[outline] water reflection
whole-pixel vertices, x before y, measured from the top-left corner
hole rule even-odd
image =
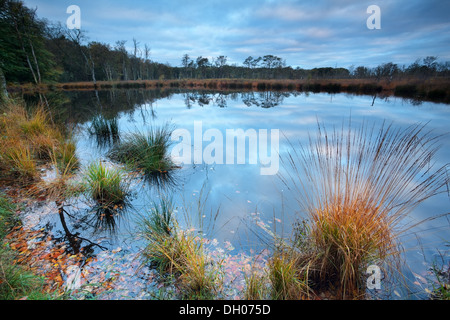
[[[143,209],[148,201],[155,198],[155,195],[164,195],[172,192],[177,185],[177,176],[169,173],[163,173],[159,175],[147,176],[141,176],[142,180],[135,179],[134,184],[138,197],[129,198],[119,204],[102,204],[85,199],[83,196],[73,200],[75,202],[65,206],[59,206],[57,216],[48,216],[49,220],[41,222],[46,225],[47,231],[53,231],[58,234],[57,238],[67,243],[69,252],[76,254],[82,251],[84,255],[91,255],[98,250],[108,250],[121,243],[126,238],[125,233],[132,235],[134,226],[132,219],[133,215]]]
[[[109,119],[105,118],[102,114],[98,114],[93,117],[90,127],[88,129],[89,133],[95,140],[99,148],[107,148],[120,141],[120,136],[117,119],[116,117]]]
[[[251,91],[247,92],[230,92],[226,93],[222,92],[189,91],[183,93],[185,106],[189,109],[197,105],[201,107],[209,105],[217,106],[220,108],[226,108],[228,104],[228,101],[237,101],[239,100],[249,107],[271,108],[279,105],[283,103],[284,98],[297,94],[293,92],[285,92],[269,91],[255,92]]]
[[[45,94],[50,109],[50,113],[53,118],[68,123],[85,123],[91,121],[100,115],[107,119],[116,119],[124,114],[130,115],[138,111],[144,123],[149,123],[157,118],[158,114],[155,106],[160,99],[170,99],[175,95],[182,95],[184,104],[187,109],[197,107],[216,106],[220,108],[226,108],[231,103],[241,102],[249,107],[271,108],[282,105],[285,99],[302,95],[306,97],[311,97],[318,94],[333,97],[337,95],[352,97],[367,97],[368,105],[373,106],[391,101],[401,101],[405,104],[416,106],[423,105],[424,101],[417,97],[398,97],[386,95],[382,93],[373,93],[366,95],[361,94],[341,93],[330,92],[330,93],[287,91],[218,91],[208,90],[164,89],[160,88],[151,90],[141,89],[114,89],[94,91],[50,91]],[[39,95],[24,93],[23,98],[31,104],[39,103]],[[130,117],[130,121],[134,121],[134,117]]]
[[[264,108],[271,108],[279,105],[283,103],[284,98],[288,97],[292,95],[292,93],[285,92],[267,91],[262,92],[247,92],[242,94],[242,102],[249,107],[254,106]]]
[[[81,124],[90,121],[99,114],[103,115],[106,119],[112,119],[116,117],[121,113],[129,113],[142,106],[150,107],[149,113],[142,115],[149,120],[156,117],[155,109],[153,111],[153,103],[162,98],[170,97],[174,92],[170,90],[116,89],[111,90],[87,91],[51,91],[46,93],[50,112],[53,118],[68,123],[76,123]],[[25,93],[22,98],[31,105],[39,104],[39,97],[34,94]]]
[[[71,232],[71,228],[75,230],[79,229],[70,224],[70,228],[66,220],[66,216],[72,219],[76,218],[63,208],[61,205],[58,210],[58,215],[64,234],[61,233],[60,240],[68,242],[69,246],[67,251],[73,254],[77,254],[82,251],[85,256],[91,256],[94,252],[94,247],[99,248],[102,250],[107,250],[107,248],[81,235],[80,231]],[[82,246],[83,241],[87,243],[86,245]]]
[[[114,141],[110,137],[108,142],[97,141],[97,135],[84,134],[97,116],[106,120],[115,119],[120,135],[146,129],[153,124],[171,122],[178,128],[184,128],[193,135],[194,121],[202,121],[204,130],[214,128],[224,133],[226,129],[280,129],[280,157],[286,156],[291,147],[286,140],[306,142],[309,134],[316,132],[318,120],[329,126],[340,126],[343,119],[351,115],[353,124],[357,125],[366,120],[394,122],[397,127],[405,127],[418,122],[430,122],[430,128],[438,135],[448,132],[448,120],[450,116],[448,105],[421,102],[419,109],[417,101],[378,95],[362,95],[295,92],[231,92],[175,90],[143,90],[132,89],[99,91],[100,106],[96,101],[95,93],[89,91],[60,93],[67,96],[69,101],[59,112],[67,120],[80,125],[77,147],[81,160],[87,162],[106,157],[107,149]],[[140,182],[135,187],[139,194],[132,202],[133,209],[142,213],[146,205],[167,194],[173,194],[175,203],[180,206],[198,203],[203,186],[208,183],[209,196],[204,205],[204,211],[209,212],[201,222],[213,225],[214,232],[207,235],[221,243],[230,242],[237,248],[262,249],[270,240],[272,232],[289,234],[293,224],[301,213],[296,202],[279,182],[276,177],[259,175],[260,166],[247,164],[240,165],[185,165],[180,169],[148,176],[139,176]],[[133,232],[133,215],[124,216],[124,212],[102,211],[88,205],[81,209],[74,208],[69,211],[73,217],[66,216],[58,224],[68,237],[75,235],[90,238],[94,229],[98,231],[92,241],[106,247],[111,247],[109,230],[118,236],[117,244],[123,241],[122,233],[126,226]],[[416,274],[424,270],[423,256],[418,256],[417,251],[422,251],[431,257],[441,246],[442,239],[448,238],[448,224],[444,219],[428,220],[423,229],[434,231],[423,234],[419,250],[415,250],[408,246],[407,259]],[[412,214],[411,219],[417,221],[448,211],[448,198],[443,197],[423,204]],[[436,165],[444,165],[450,157],[449,139],[446,139],[437,154]],[[187,218],[197,215],[196,207],[186,213]],[[100,240],[106,233],[109,240]],[[215,214],[220,206],[220,215]],[[204,142],[203,147],[207,146],[209,142]],[[127,221],[130,225],[124,226]]]
[[[130,203],[125,203],[120,205],[95,205],[92,209],[88,211],[87,216],[89,216],[88,224],[92,227],[92,234],[97,235],[104,232],[108,233],[111,237],[115,235],[119,226],[118,224],[119,220],[124,220],[126,219],[125,215],[129,209]]]
[[[178,169],[174,167],[174,169],[166,171],[158,172],[160,171],[144,174],[143,177],[143,181],[147,183],[158,191],[162,193],[169,191],[173,191],[175,189],[179,186],[178,179],[179,177],[176,171]]]
[[[139,113],[140,121],[147,125],[158,118],[157,104],[162,99],[171,100],[173,96],[181,95],[184,106],[188,109],[199,107],[216,106],[220,108],[226,108],[231,104],[242,103],[246,106],[268,109],[282,105],[286,99],[299,96],[311,97],[319,93],[288,91],[246,91],[242,92],[232,91],[193,90],[171,89],[155,89],[151,90],[139,89],[115,89],[95,91],[53,91],[46,93],[52,117],[67,123],[89,124],[101,117],[110,121],[128,115],[130,123],[136,121],[136,114]],[[377,100],[381,102],[400,98],[389,97],[378,93],[366,96],[371,98],[368,104],[374,106]],[[24,99],[31,103],[38,103],[39,99],[36,95],[24,94]],[[420,105],[422,100],[404,98],[403,102],[414,105]],[[337,93],[320,93],[332,97]],[[344,92],[344,96],[359,97]]]

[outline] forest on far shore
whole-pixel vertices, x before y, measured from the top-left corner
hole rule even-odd
[[[104,43],[89,41],[86,33],[79,29],[69,29],[61,24],[38,18],[35,10],[29,8],[20,0],[0,0],[0,79],[3,85],[30,83],[34,84],[78,82],[117,81],[186,79],[284,79],[297,80],[344,79],[370,79],[374,81],[388,81],[408,79],[426,80],[432,78],[448,78],[450,74],[450,62],[439,62],[438,57],[432,55],[418,59],[409,65],[401,65],[391,62],[387,62],[372,68],[361,66],[351,66],[347,68],[336,68],[330,67],[306,69],[288,66],[283,58],[269,54],[256,57],[249,56],[239,65],[235,64],[229,65],[227,56],[223,55],[211,58],[201,56],[192,58],[187,54],[180,54],[180,66],[175,66],[151,60],[151,50],[149,45],[140,43],[137,39],[132,39],[131,51],[126,49],[127,40],[117,40],[114,46]]]

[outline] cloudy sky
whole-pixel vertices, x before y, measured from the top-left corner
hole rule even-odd
[[[174,66],[181,66],[181,57],[186,53],[192,58],[202,56],[210,58],[224,55],[228,57],[228,63],[241,65],[247,56],[257,57],[270,54],[282,57],[288,65],[305,68],[332,66],[332,67],[373,66],[386,62],[391,62],[408,65],[416,60],[430,55],[438,56],[440,61],[450,61],[450,0],[322,0],[305,1],[283,0],[205,0],[201,1],[187,0],[135,0],[131,1],[79,0],[23,0],[28,7],[37,9],[38,16],[54,22],[59,21],[65,25],[70,14],[66,13],[67,6],[78,5],[81,11],[81,27],[87,34],[90,41],[98,41],[114,45],[117,40],[127,40],[126,45],[131,49],[133,37],[139,42],[142,48],[146,43],[151,49],[151,59]],[[366,12],[370,5],[377,5],[381,11],[381,29],[368,29],[366,23],[371,14]]]

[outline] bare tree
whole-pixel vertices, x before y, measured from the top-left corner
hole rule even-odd
[[[146,43],[144,46],[144,55],[145,71],[146,79],[149,79],[149,74],[148,69],[149,71],[148,65],[150,62],[149,57],[150,59],[150,52],[151,52],[150,48]]]
[[[127,53],[125,46],[126,40],[119,40],[121,41],[116,41],[116,45],[115,49],[122,54],[122,68],[123,80],[128,80],[127,69],[126,67]]]
[[[184,54],[182,58],[182,66],[185,68],[189,67],[189,63],[191,60],[188,54]]]
[[[140,53],[139,44],[139,42],[134,38],[132,39],[133,43],[133,58],[131,66],[132,70],[133,79],[136,80],[142,77],[140,73],[141,67],[140,59],[138,57],[138,53]]]
[[[96,86],[95,65],[94,61],[92,58],[89,46],[84,46],[82,42],[87,40],[87,36],[83,33],[81,29],[67,29],[66,34],[66,35],[79,49],[85,61],[87,67],[90,71],[92,79],[94,86]]]

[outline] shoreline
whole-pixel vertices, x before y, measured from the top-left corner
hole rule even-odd
[[[221,91],[294,91],[320,93],[318,92],[335,93],[343,93],[395,96],[409,99],[442,103],[450,103],[450,79],[446,78],[412,79],[406,79],[385,80],[365,79],[279,79],[190,79],[158,80],[99,81],[95,82],[90,81],[82,82],[52,83],[35,85],[30,83],[24,84],[11,84],[6,87],[9,93],[45,93],[49,91],[107,90],[112,89],[185,89],[192,90],[205,89]]]

